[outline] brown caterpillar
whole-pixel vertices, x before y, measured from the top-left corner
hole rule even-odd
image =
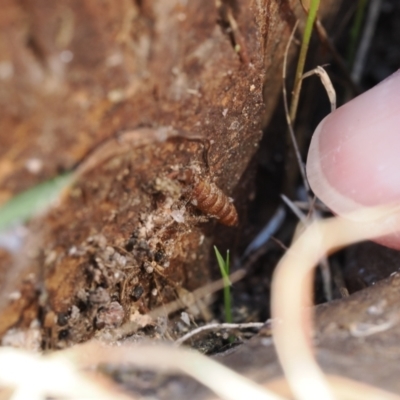
[[[191,170],[189,169],[185,169],[178,175],[177,179],[181,182],[189,186],[188,189],[189,195],[191,199],[191,203],[202,212],[207,215],[218,219],[220,223],[229,226],[234,226],[238,224],[238,215],[235,207],[231,199],[224,194],[223,191],[214,184],[202,179]]]

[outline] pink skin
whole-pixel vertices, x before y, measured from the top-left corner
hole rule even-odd
[[[307,174],[312,190],[333,212],[339,215],[344,215],[363,206],[371,206],[400,203],[400,70],[373,88],[341,107],[321,121],[314,134],[307,159]],[[400,226],[399,233],[379,239],[379,242],[393,248],[400,249]]]

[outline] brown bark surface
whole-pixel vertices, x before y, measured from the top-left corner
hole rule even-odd
[[[399,372],[399,355],[398,340],[400,332],[398,304],[400,300],[399,295],[400,274],[395,272],[391,277],[346,298],[321,305],[316,307],[315,345],[318,362],[326,373],[341,376],[363,382],[396,393],[400,393]],[[258,335],[239,348],[222,358],[224,363],[232,368],[261,383],[269,382],[274,379],[282,379],[282,371],[271,339]]]
[[[260,141],[263,125],[272,115],[281,85],[281,69],[284,50],[295,20],[303,14],[297,1],[242,0],[217,2],[165,0],[151,1],[74,0],[51,2],[44,0],[3,0],[0,21],[0,200],[5,201],[13,195],[61,172],[76,168],[75,181],[56,206],[46,216],[31,222],[28,257],[15,256],[12,263],[7,255],[3,257],[3,278],[12,270],[13,282],[18,281],[17,294],[3,307],[0,334],[17,324],[21,327],[29,326],[41,310],[44,336],[52,347],[87,340],[98,329],[118,327],[133,315],[141,314],[179,297],[182,289],[191,290],[209,281],[208,253],[214,225],[205,221],[216,219],[192,205],[192,187],[176,178],[182,170],[190,170],[200,180],[214,184],[226,195],[237,199],[243,191],[242,176]],[[331,13],[334,0],[322,3],[321,15]],[[235,235],[235,228],[226,228],[226,235]]]

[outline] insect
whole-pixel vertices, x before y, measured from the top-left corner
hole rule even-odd
[[[224,194],[222,190],[218,188],[215,184],[201,178],[188,168],[181,171],[177,176],[177,180],[188,186],[188,192],[191,199],[191,203],[202,212],[207,215],[217,218],[221,224],[229,226],[234,226],[238,224],[238,215],[235,207],[231,199]]]

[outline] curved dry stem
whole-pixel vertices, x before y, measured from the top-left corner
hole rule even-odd
[[[274,275],[272,285],[272,311],[274,340],[278,355],[290,387],[298,400],[326,400],[335,398],[331,387],[314,359],[311,343],[312,322],[311,291],[313,270],[322,257],[349,244],[386,235],[398,231],[400,224],[400,207],[388,207],[383,207],[364,209],[349,216],[350,220],[338,217],[315,222],[308,227],[304,232],[294,243],[279,263]]]
[[[126,363],[143,368],[165,371],[169,373],[182,372],[192,377],[209,388],[221,398],[227,400],[240,400],[247,398],[254,400],[282,400],[286,399],[267,390],[243,376],[233,371],[219,363],[195,351],[163,345],[126,345],[115,347],[110,347],[95,341],[87,343],[62,352],[72,361],[82,367],[96,365],[100,363]],[[54,353],[55,357],[61,353]]]
[[[101,400],[132,400],[136,397],[121,393],[118,386],[97,374],[83,373],[84,368],[91,370],[100,363],[127,364],[142,368],[148,368],[169,373],[183,372],[200,382],[216,393],[221,398],[227,400],[241,400],[246,397],[256,400],[285,400],[285,398],[275,394],[213,360],[197,352],[163,345],[137,345],[127,344],[116,347],[93,341],[81,345],[77,345],[72,348],[42,356],[25,351],[6,348],[0,349],[0,386],[16,388],[11,399],[16,400],[32,399],[38,400],[48,396],[67,397],[72,399],[95,398]]]
[[[0,351],[0,384],[2,388],[11,386],[14,390],[11,399],[14,400],[41,400],[50,396],[73,399],[124,400],[133,400],[136,398],[121,393],[117,386],[112,384],[106,379],[99,376],[91,377],[78,370],[77,366],[73,364],[61,353],[50,356],[42,356],[21,350],[9,348],[2,348]]]
[[[268,323],[268,321],[265,323],[261,322],[241,323],[213,323],[202,326],[192,330],[175,341],[174,344],[175,346],[179,346],[189,339],[200,333],[210,330],[233,329],[244,329],[253,328],[260,329]]]

